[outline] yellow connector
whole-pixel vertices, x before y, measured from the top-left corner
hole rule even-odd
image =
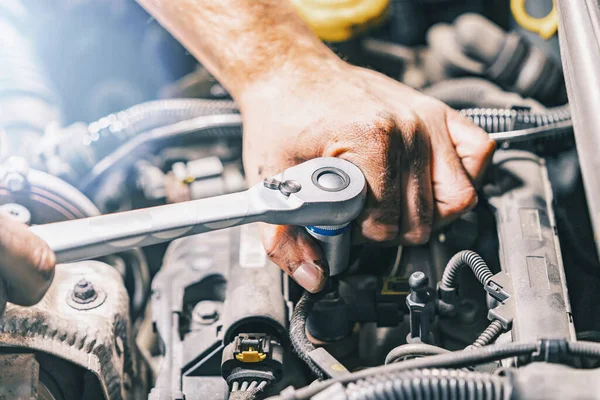
[[[345,41],[360,33],[361,33],[372,27],[377,25],[387,18],[390,0],[291,0],[301,16],[321,39],[328,42],[340,42]]]
[[[547,15],[541,18],[535,18],[528,14],[525,5],[525,0],[511,0],[510,7],[511,7],[511,11],[516,22],[525,29],[538,34],[542,39],[547,40],[551,38],[557,32],[558,26],[558,16],[554,0],[552,10]]]
[[[251,347],[247,350],[242,352],[235,355],[235,358],[239,361],[245,363],[257,363],[265,360],[266,358],[266,354],[256,351]]]

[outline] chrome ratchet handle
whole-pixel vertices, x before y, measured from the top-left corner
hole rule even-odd
[[[31,231],[47,242],[56,255],[59,263],[94,258],[134,248],[165,242],[182,237],[259,221],[275,224],[310,226],[315,225],[335,225],[348,223],[358,216],[362,208],[366,191],[366,182],[360,170],[349,162],[336,158],[317,158],[290,168],[275,176],[242,192],[209,198],[76,220],[33,226]]]

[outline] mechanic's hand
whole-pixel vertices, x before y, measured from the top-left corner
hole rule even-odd
[[[355,223],[354,240],[398,243],[407,245],[427,243],[432,230],[453,220],[476,205],[477,198],[475,189],[494,151],[494,143],[485,132],[441,102],[423,95],[391,79],[372,71],[340,63],[337,67],[308,74],[296,69],[292,75],[271,77],[270,81],[251,87],[239,100],[244,119],[244,159],[246,172],[252,184],[291,166],[315,157],[332,156],[343,158],[356,164],[365,175],[369,190],[365,208]],[[297,227],[266,225],[263,230],[263,242],[271,259],[308,291],[317,292],[323,287],[327,273],[327,264],[319,247],[304,230]]]
[[[56,259],[54,254],[45,242],[29,231],[28,227],[4,213],[0,213],[0,317],[3,313],[6,301],[27,306],[33,305],[40,301],[50,285],[54,274],[54,268]]]

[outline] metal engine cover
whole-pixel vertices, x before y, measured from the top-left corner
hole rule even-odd
[[[131,344],[131,330],[129,318],[129,298],[118,271],[106,264],[96,261],[86,261],[77,263],[57,265],[53,282],[45,296],[36,306],[24,307],[11,304],[7,305],[4,315],[0,320],[0,347],[13,347],[17,351],[46,353],[68,361],[93,373],[97,378],[105,398],[113,400],[127,399],[132,397],[132,382],[135,366]],[[76,301],[73,292],[76,284],[84,280],[93,285],[93,293],[86,299]]]

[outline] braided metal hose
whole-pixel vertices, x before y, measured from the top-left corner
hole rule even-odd
[[[528,128],[533,128],[551,125],[571,119],[569,105],[565,105],[549,109],[546,113],[534,113],[528,110],[506,109],[482,108],[473,108],[460,110],[461,114],[472,120],[477,125],[489,133],[493,133],[504,132]]]
[[[436,369],[424,369],[376,376],[350,383],[345,390],[347,400],[402,400],[406,399],[415,400],[444,399],[480,400],[497,400],[510,398],[512,387],[507,378],[485,373],[468,372],[456,370]]]
[[[119,112],[109,115],[89,124],[88,129],[91,135],[97,134],[101,129],[107,129],[113,134],[118,134],[128,137],[147,130],[195,118],[201,116],[223,114],[233,112],[239,112],[237,107],[233,101],[197,99],[169,99],[167,100],[158,100],[141,103]]]
[[[457,288],[458,284],[458,276],[463,267],[469,266],[477,278],[484,286],[492,279],[493,274],[483,259],[478,254],[473,251],[465,250],[454,255],[447,264],[444,270],[440,285],[446,288]]]
[[[116,113],[111,114],[89,124],[87,128],[87,132],[81,142],[86,143],[93,149],[96,162],[114,151],[119,145],[137,135],[156,128],[174,124],[204,116],[239,113],[238,109],[234,102],[230,101],[195,99],[170,99],[145,102]],[[241,130],[237,129],[234,136],[241,137]],[[232,135],[221,135],[228,137]]]
[[[480,335],[473,344],[467,348],[476,348],[486,346],[494,342],[498,337],[504,330],[501,323],[497,320],[493,320],[489,325]]]

